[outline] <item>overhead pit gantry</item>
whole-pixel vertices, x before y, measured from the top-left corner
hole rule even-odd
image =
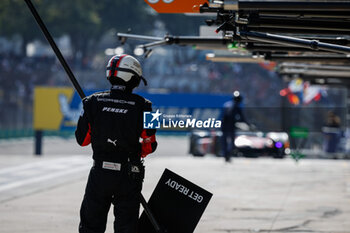
[[[118,37],[123,43],[128,39],[144,40],[149,42],[138,46],[138,49],[143,51],[146,57],[150,55],[151,50],[157,46],[172,45],[189,45],[204,49],[215,50],[206,56],[208,60],[223,62],[251,62],[274,61],[281,65],[285,62],[292,63],[335,65],[332,69],[325,72],[320,65],[312,68],[312,73],[323,76],[333,74],[337,77],[342,76],[343,80],[350,77],[347,72],[343,72],[341,67],[350,63],[350,1],[331,1],[297,0],[293,1],[243,0],[215,0],[205,1],[197,0],[192,2],[194,11],[198,14],[203,14],[209,17],[205,22],[208,26],[211,26],[218,36],[209,37],[199,36],[178,36],[166,35],[162,37],[155,37],[118,33]],[[288,74],[294,73],[305,77],[311,72],[309,67],[308,71],[304,69],[289,69]],[[168,13],[179,13],[178,5],[176,5],[176,12],[172,7],[172,3],[162,5],[162,10]],[[286,70],[281,68],[286,66],[279,65],[277,70],[286,75]],[[150,5],[158,10],[149,0],[145,0]],[[188,13],[188,5],[183,13]],[[177,0],[179,4],[185,1]],[[187,5],[192,1],[187,1]],[[169,7],[165,11],[164,7]]]

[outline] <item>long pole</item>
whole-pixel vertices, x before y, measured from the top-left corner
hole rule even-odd
[[[140,200],[144,208],[145,212],[154,228],[156,232],[157,233],[163,233],[166,231],[163,231],[160,227],[158,223],[154,217],[147,203],[142,194],[140,194]]]
[[[45,36],[55,53],[61,64],[64,68],[71,82],[81,98],[85,98],[85,94],[82,89],[80,85],[76,79],[74,75],[55,42],[38,13],[35,8],[31,1],[32,0],[25,0],[25,1],[29,8],[35,19]],[[150,210],[142,194],[140,192],[141,202],[146,213],[157,232],[161,232],[159,224],[158,224]]]
[[[294,37],[278,35],[268,33],[264,33],[252,31],[241,31],[240,34],[241,36],[246,38],[250,40],[254,40],[263,42],[274,43],[282,45],[292,46],[311,49],[314,50],[318,50],[329,51],[338,53],[342,53],[349,54],[350,52],[350,47],[339,45],[332,44],[321,42],[314,40],[310,40],[302,39]]]
[[[303,11],[312,12],[318,11],[327,12],[341,12],[350,10],[350,3],[342,1],[327,1],[329,2],[322,1],[307,1],[303,0],[295,1],[266,1],[242,0],[238,0],[238,10],[245,11],[288,11],[300,11],[305,12]]]

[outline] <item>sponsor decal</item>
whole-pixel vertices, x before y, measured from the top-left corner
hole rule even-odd
[[[117,140],[112,140],[109,138],[108,137],[107,142],[113,144],[115,146],[117,146]]]
[[[118,99],[102,98],[97,98],[97,101],[104,102],[111,102],[115,103],[124,104],[135,105],[135,102],[133,101],[129,101]]]
[[[121,164],[119,163],[106,162],[104,161],[102,165],[102,168],[110,170],[120,171],[121,169]]]
[[[103,111],[107,112],[120,113],[125,114],[129,111],[126,109],[117,108],[107,107],[103,107],[102,111],[105,112]]]

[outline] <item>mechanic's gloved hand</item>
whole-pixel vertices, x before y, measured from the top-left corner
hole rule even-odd
[[[144,158],[149,154],[153,152],[152,149],[152,148],[151,144],[143,141],[141,144],[142,146],[141,153],[141,157]]]
[[[157,143],[154,135],[151,136],[146,138],[145,137],[141,143],[141,157],[144,158],[149,154],[155,151],[156,147],[157,147]]]

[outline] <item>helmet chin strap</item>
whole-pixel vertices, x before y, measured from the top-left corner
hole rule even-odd
[[[147,85],[148,84],[146,79],[142,76],[139,76],[143,82],[146,87]]]

